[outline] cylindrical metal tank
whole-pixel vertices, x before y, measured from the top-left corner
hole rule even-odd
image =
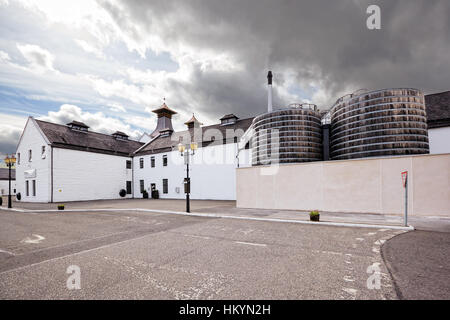
[[[429,153],[429,149],[427,129],[427,122],[423,93],[417,89],[403,88],[392,88],[366,92],[359,92],[339,98],[331,109],[330,154],[333,160],[383,156],[391,156]]]
[[[260,115],[254,118],[252,125],[254,132],[252,140],[252,166],[259,165],[281,163],[290,163],[322,160],[322,140],[321,117],[315,105],[305,104],[294,104],[285,109],[281,109]]]

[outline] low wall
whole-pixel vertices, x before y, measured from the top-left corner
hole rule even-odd
[[[237,207],[244,208],[282,209],[293,210],[311,210],[315,209],[333,212],[361,212],[391,214],[404,214],[404,189],[402,185],[401,172],[408,171],[408,211],[410,215],[450,216],[450,154],[441,154],[382,158],[313,162],[309,163],[289,164],[269,167],[263,166],[237,169]]]

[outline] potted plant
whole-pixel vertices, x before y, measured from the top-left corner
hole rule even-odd
[[[122,197],[122,198],[126,196],[126,190],[125,189],[121,189],[119,193],[120,197]]]
[[[146,199],[150,198],[149,197],[149,195],[147,191],[145,190],[143,190],[142,195],[143,193],[143,198]]]
[[[58,210],[64,210],[65,206],[64,204],[60,204],[57,206]]]
[[[157,190],[153,190],[151,196],[153,199],[159,199],[159,191]]]
[[[318,210],[314,210],[310,212],[310,220],[313,221],[319,221],[320,217],[320,214]]]
[[[16,198],[19,202],[21,199],[21,193],[20,192],[16,194]]]

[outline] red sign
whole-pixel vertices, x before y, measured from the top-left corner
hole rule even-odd
[[[407,180],[408,172],[408,171],[405,171],[401,173],[403,186],[405,189]]]

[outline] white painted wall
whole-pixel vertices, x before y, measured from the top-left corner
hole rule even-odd
[[[412,215],[431,216],[435,215],[450,217],[450,154],[439,155],[424,155],[372,158],[332,161],[320,161],[307,163],[285,164],[278,166],[265,166],[237,169],[237,207],[244,208],[257,208],[287,210],[315,210],[345,213],[358,212],[389,214],[404,214],[404,197],[405,191],[402,184],[401,172],[408,171],[408,212]]]
[[[0,180],[0,196],[8,195],[9,191],[9,181],[7,180]],[[14,195],[14,189],[16,189],[16,184],[15,180],[12,180],[11,183],[11,194]]]
[[[200,148],[196,151],[195,155],[191,157],[190,172],[191,184],[191,199],[236,200],[236,192],[237,144],[221,144]],[[159,192],[160,198],[165,198],[180,199],[185,198],[183,180],[186,176],[186,167],[183,159],[178,151],[150,155],[140,156],[134,157],[134,189],[136,198],[141,198],[140,187],[140,180],[144,180],[145,189],[150,193],[150,188],[152,183],[156,183],[156,188]],[[249,150],[242,150],[239,155],[239,167],[250,167],[250,154]],[[163,194],[163,179],[168,179],[168,194]],[[168,158],[168,163],[167,167],[163,167],[163,157],[165,154]],[[155,156],[155,167],[151,169],[151,157]],[[139,163],[142,157],[144,160],[144,168],[140,169]]]
[[[441,128],[437,128],[429,129],[428,131],[430,151],[431,154],[437,154],[450,153],[450,127],[443,127]]]
[[[17,193],[21,193],[21,201],[28,202],[46,202],[50,201],[50,146],[48,145],[39,128],[32,118],[29,118],[27,122],[17,149],[16,154],[17,161],[16,166],[16,185]],[[25,172],[30,170],[35,170],[36,174],[36,178],[25,178]],[[32,180],[36,180],[36,196],[32,196]],[[27,179],[29,182],[29,196],[26,195],[25,182]],[[28,155],[29,150],[32,150],[32,160],[29,162]],[[42,146],[46,147],[45,153],[41,154]],[[20,163],[19,160],[19,153],[20,155]]]
[[[53,152],[54,202],[106,199],[116,199],[120,198],[119,193],[120,189],[126,189],[126,181],[132,181],[132,169],[126,169],[126,160],[132,160],[128,157],[116,156],[89,152],[55,148],[54,147]],[[128,198],[133,195],[127,195]]]

